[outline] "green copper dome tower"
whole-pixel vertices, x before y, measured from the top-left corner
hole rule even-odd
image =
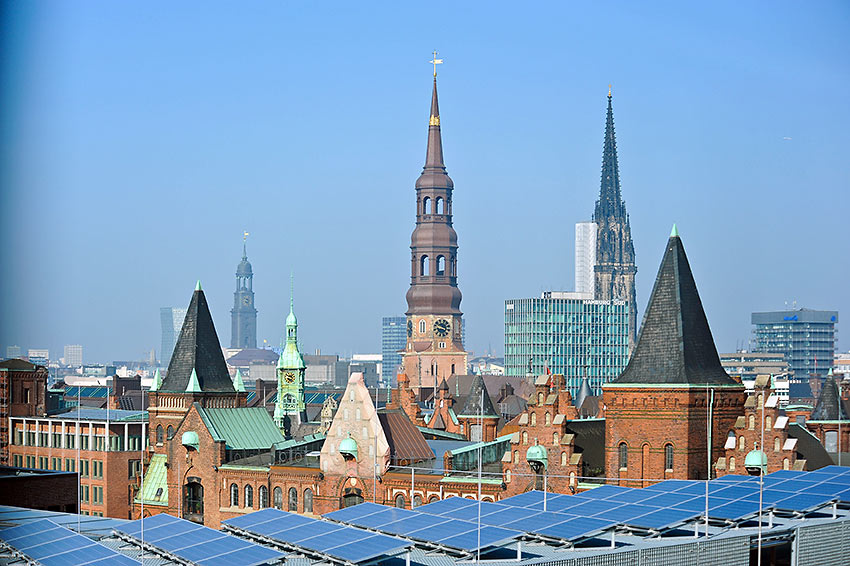
[[[294,313],[294,306],[293,293],[291,288],[290,301],[290,311],[286,319],[286,336],[284,345],[277,364],[277,387],[278,391],[274,414],[274,420],[280,429],[290,428],[295,421],[306,422],[305,394],[304,394],[306,365],[297,345],[297,319]]]

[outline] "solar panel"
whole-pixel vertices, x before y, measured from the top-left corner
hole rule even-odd
[[[579,517],[541,529],[538,533],[556,538],[572,541],[577,539],[590,537],[602,532],[607,529],[616,525],[616,523],[602,519],[589,517]]]
[[[379,526],[380,531],[394,534],[398,534],[406,536],[419,530],[450,521],[452,520],[445,516],[440,516],[425,514],[418,514],[418,515],[405,518],[401,520]]]
[[[341,545],[326,549],[325,553],[329,555],[341,558],[356,563],[369,561],[380,556],[394,554],[407,547],[405,542],[398,539],[378,534],[375,534],[367,538],[359,540],[355,545]]]
[[[477,506],[477,501],[472,500],[459,497],[450,497],[446,499],[440,500],[417,507],[416,510],[422,512],[439,515],[449,513],[473,505]],[[332,513],[325,516],[334,515]],[[504,505],[505,501],[500,502]]]
[[[776,509],[801,512],[809,511],[825,505],[835,500],[835,496],[829,495],[800,493],[787,498],[777,501],[774,505]]]
[[[742,487],[736,485],[715,491],[714,493],[717,497],[721,497],[731,499],[740,499],[755,494],[757,495],[759,490],[758,485],[746,487]]]
[[[605,511],[597,515],[597,517],[623,524],[629,524],[632,519],[660,510],[661,509],[638,504],[627,504],[616,508]]]
[[[700,483],[690,480],[682,480],[670,479],[672,480],[667,480],[648,486],[642,489],[666,492],[672,492],[682,488]]]
[[[723,504],[710,507],[708,512],[709,518],[716,519],[734,521],[738,521],[758,513],[759,509],[759,505],[757,501],[741,500],[738,500]]]
[[[508,505],[520,506],[523,507],[543,502],[543,492],[535,490],[507,498],[500,501],[500,503]]]
[[[518,508],[487,502],[482,502],[480,507],[481,515],[485,515],[493,513],[512,510],[519,513],[525,513],[529,515],[536,513],[532,510],[523,508]],[[469,520],[475,520],[479,514],[479,507],[477,503],[474,505],[465,507],[454,511],[445,515],[454,519]]]
[[[417,512],[391,507],[385,507],[383,511],[365,516],[357,519],[346,521],[348,523],[368,528],[373,528],[378,529],[383,525],[418,515]]]
[[[278,517],[277,509],[268,508],[223,521],[227,524],[237,527],[246,527],[268,521]]]
[[[561,522],[578,517],[575,515],[569,515],[561,513],[541,512],[526,518],[510,522],[503,523],[503,527],[533,533],[539,533],[542,529]]]
[[[275,561],[283,557],[283,553],[238,538],[214,529],[162,513],[151,517],[130,522],[115,529],[116,533],[121,533],[130,538],[150,545],[171,554],[202,566],[213,566],[222,563],[222,559],[226,558],[228,562],[249,565],[263,564]]]
[[[617,494],[635,491],[635,489],[616,485],[603,485],[581,493],[582,496],[598,499],[604,499]]]
[[[64,566],[70,564],[88,564],[94,566],[104,566],[114,564],[118,566],[126,566],[138,563],[134,560],[86,537],[63,527],[46,518],[0,530],[0,539],[14,549],[45,566]]]
[[[493,526],[481,527],[480,532],[477,530],[470,531],[439,541],[440,543],[451,547],[469,551],[474,551],[480,548],[484,548],[508,541],[513,539],[519,534],[515,531]]]
[[[624,504],[605,500],[599,500],[597,501],[589,501],[573,506],[568,510],[570,514],[581,516],[593,516],[621,506]]]
[[[696,497],[690,494],[668,493],[658,493],[658,494],[646,499],[641,502],[645,505],[649,505],[667,508],[693,499]]]
[[[659,530],[672,527],[680,524],[699,516],[698,512],[676,509],[660,509],[630,520],[629,519],[628,525],[650,529]]]
[[[382,511],[387,510],[387,506],[375,504],[369,502],[365,502],[360,504],[325,514],[323,517],[341,522],[345,522],[351,519],[361,517]]]
[[[616,493],[606,498],[605,501],[609,501],[625,503],[637,503],[656,496],[658,493],[651,491],[645,491],[641,489],[632,489],[634,490]]]

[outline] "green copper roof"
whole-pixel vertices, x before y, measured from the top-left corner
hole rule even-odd
[[[278,361],[277,367],[283,369],[303,369],[307,367],[298,348],[297,341],[297,319],[294,313],[294,303],[291,293],[290,304],[290,312],[286,320],[286,338],[283,350]]]
[[[198,450],[199,446],[199,438],[197,432],[193,431],[187,431],[182,434],[181,439],[181,443],[183,446],[195,448],[193,449]]]
[[[358,449],[356,441],[350,437],[350,435],[341,441],[339,445],[339,452],[342,454],[350,454],[356,459],[358,455]]]
[[[764,452],[760,450],[752,450],[746,456],[744,464],[745,468],[761,468],[765,473],[767,466],[767,458]]]
[[[530,462],[535,461],[542,462],[545,466],[548,461],[548,457],[547,452],[545,447],[541,445],[532,445],[527,451],[526,459]]]
[[[162,380],[160,370],[158,367],[154,376],[153,382],[151,386],[150,391],[158,391],[162,384]]]
[[[245,392],[245,388],[243,380],[241,375],[241,371],[237,368],[234,380],[234,387],[237,392]]]
[[[676,224],[674,222],[671,232],[670,237],[679,237],[679,235]]]
[[[151,458],[148,468],[145,472],[143,485],[141,491],[135,496],[134,503],[144,503],[145,505],[168,506],[167,471],[166,465],[168,457],[164,454],[154,454]],[[157,497],[157,492],[160,488],[159,494]]]
[[[196,404],[199,413],[214,441],[219,442],[224,441],[227,449],[240,450],[269,450],[273,444],[286,440],[266,410],[262,407],[246,408],[223,408],[219,409],[203,408]]]
[[[202,391],[199,383],[196,371],[193,369],[189,380],[186,388],[186,392],[200,392]]]

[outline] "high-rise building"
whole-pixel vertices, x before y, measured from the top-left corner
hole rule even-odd
[[[435,387],[442,378],[447,378],[456,373],[465,373],[467,358],[462,341],[462,314],[460,307],[462,296],[457,284],[457,235],[452,224],[453,215],[452,202],[453,183],[446,171],[443,156],[436,76],[435,72],[433,85],[425,165],[415,185],[416,195],[416,226],[411,237],[411,285],[406,295],[407,305],[407,342],[403,358],[403,366],[412,388]]]
[[[254,293],[252,287],[253,274],[251,265],[247,258],[246,243],[243,237],[243,255],[236,272],[236,289],[234,293],[234,306],[231,312],[232,325],[231,336],[231,348],[252,349],[257,348],[257,311],[254,305]]]
[[[66,345],[64,348],[64,362],[66,366],[77,367],[82,366],[83,360],[83,349],[81,345]]]
[[[611,94],[609,90],[601,179],[600,196],[596,203],[593,219],[597,225],[596,242],[595,286],[594,297],[601,300],[619,299],[627,301],[631,310],[629,318],[629,334],[630,346],[635,343],[637,327],[637,309],[635,283],[636,267],[634,249],[630,231],[629,219],[621,193]]]
[[[396,376],[402,363],[402,357],[401,353],[405,348],[407,340],[406,324],[407,318],[403,316],[382,317],[382,368],[381,377],[384,382],[394,387],[396,386]]]
[[[161,365],[168,366],[187,312],[187,308],[171,307],[163,307],[160,309],[161,319],[161,340],[160,361]]]
[[[511,376],[539,375],[547,373],[565,375],[565,385],[575,396],[581,385],[582,378],[586,376],[595,394],[601,394],[601,386],[617,377],[626,366],[629,354],[629,310],[627,302],[622,300],[596,300],[583,297],[575,293],[545,292],[538,298],[513,299],[505,301],[505,374]]]
[[[49,349],[29,349],[27,356],[29,360],[32,364],[38,365],[46,367],[49,365]]]
[[[835,349],[835,325],[838,321],[838,311],[820,311],[801,308],[794,310],[752,313],[751,320],[754,327],[755,350],[761,352],[783,353],[795,379],[804,379],[814,374],[824,377],[833,366]]]
[[[575,225],[575,289],[577,293],[585,294],[592,298],[595,288],[594,272],[596,263],[596,240],[597,226],[595,222],[580,222]]]
[[[16,345],[10,345],[12,346],[7,346],[6,351],[6,359],[16,359],[22,357],[22,350],[20,346]]]

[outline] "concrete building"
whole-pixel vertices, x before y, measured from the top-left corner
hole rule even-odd
[[[406,332],[407,318],[404,316],[382,317],[382,365],[381,378],[383,382],[393,387],[396,385],[396,375],[401,370],[402,364],[402,353],[405,348],[407,340],[407,330]]]
[[[22,358],[22,350],[20,346],[16,345],[10,345],[12,346],[7,346],[6,351],[6,359]]]
[[[27,357],[30,362],[36,365],[47,367],[49,366],[49,349],[29,349],[28,352]]]
[[[591,220],[575,224],[575,292],[588,295],[591,299],[595,291],[594,276],[594,271],[596,263],[596,246],[597,224]]]
[[[603,384],[617,377],[626,366],[629,354],[629,304],[622,300],[598,300],[586,298],[574,293],[544,292],[539,298],[513,299],[505,301],[505,373],[509,376],[538,375],[548,373],[565,375],[566,387],[575,395],[578,391],[582,377],[587,376],[592,390],[599,396]]]
[[[170,363],[171,356],[186,315],[186,309],[175,307],[163,307],[160,309],[161,327],[161,340],[160,361],[161,365],[166,366]]]
[[[64,348],[64,363],[66,366],[77,367],[82,366],[83,362],[83,349],[82,345],[66,345]]]
[[[783,353],[794,378],[804,379],[812,375],[825,377],[833,365],[835,350],[835,325],[838,321],[838,311],[820,311],[802,308],[794,310],[752,313],[751,321],[754,326],[755,352]]]
[[[789,366],[783,353],[755,352],[739,351],[734,353],[724,353],[720,354],[721,365],[730,376],[739,378],[743,381],[753,381],[759,375],[777,375],[789,372]]]

